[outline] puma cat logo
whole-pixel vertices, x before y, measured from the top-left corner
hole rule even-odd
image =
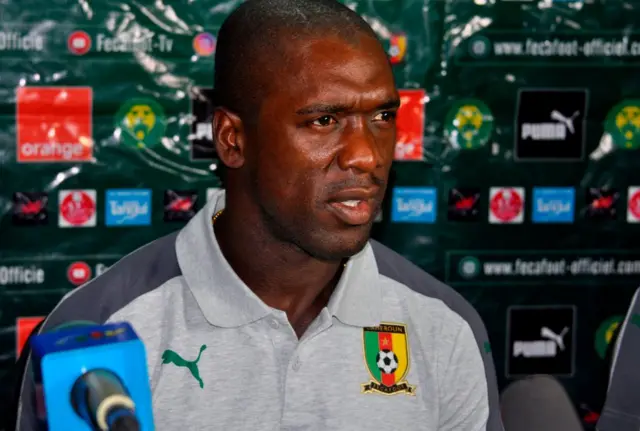
[[[165,350],[162,355],[163,364],[167,364],[172,363],[178,367],[184,367],[188,369],[192,375],[198,382],[200,387],[203,388],[204,384],[200,376],[198,367],[197,363],[198,363],[201,357],[202,352],[206,349],[207,345],[201,345],[199,353],[196,359],[192,361],[185,360],[177,353],[171,350]]]

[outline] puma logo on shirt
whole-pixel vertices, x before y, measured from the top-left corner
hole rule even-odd
[[[202,345],[196,359],[192,361],[185,360],[177,353],[172,350],[165,350],[162,355],[163,364],[167,364],[172,363],[178,367],[184,367],[188,369],[192,375],[198,382],[201,388],[203,388],[204,384],[200,376],[199,371],[197,364],[201,357],[202,352],[206,349],[207,345]]]

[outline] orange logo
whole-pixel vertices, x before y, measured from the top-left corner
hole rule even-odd
[[[394,157],[395,160],[422,160],[423,156],[423,144],[425,113],[425,106],[426,94],[424,89],[399,89],[401,104],[398,110],[396,122],[397,134],[397,139]]]
[[[33,330],[45,317],[20,317],[16,319],[16,359],[18,358],[29,336]]]
[[[22,163],[29,162],[48,162],[89,161],[93,160],[92,117],[92,89],[88,87],[20,87],[17,91],[17,161]]]

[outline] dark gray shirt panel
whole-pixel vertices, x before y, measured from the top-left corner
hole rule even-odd
[[[413,290],[423,295],[439,299],[466,321],[470,327],[474,335],[483,360],[487,382],[489,402],[489,418],[487,424],[487,431],[504,431],[500,414],[499,396],[495,368],[489,346],[489,341],[485,326],[480,316],[470,303],[452,288],[441,282],[389,248],[372,239],[371,243],[379,270],[381,274],[407,286]]]
[[[177,232],[152,242],[124,257],[100,276],[83,286],[61,301],[48,316],[39,332],[49,331],[65,323],[75,321],[89,321],[102,324],[108,320],[110,316],[144,294],[153,290],[173,278],[181,275],[176,255],[175,243]],[[35,398],[33,381],[30,372],[25,372],[23,378],[16,431],[33,431],[38,429],[33,402]],[[30,348],[26,345],[23,354],[30,354]],[[25,366],[28,371],[31,366],[31,357]]]

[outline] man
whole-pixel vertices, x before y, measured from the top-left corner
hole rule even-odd
[[[614,332],[607,351],[608,364],[611,368],[606,376],[606,384],[601,384],[598,393],[602,393],[603,398],[601,414],[596,427],[597,431],[634,431],[640,429],[640,392],[637,387],[640,383],[640,372],[638,372],[638,363],[640,359],[640,288],[635,291],[624,320]]]
[[[215,66],[216,109],[213,124],[217,153],[225,166],[225,193],[219,193],[181,231],[158,240],[128,255],[104,274],[64,298],[48,317],[43,331],[70,319],[103,322],[130,321],[146,345],[155,421],[158,430],[369,430],[375,428],[445,431],[501,430],[494,371],[484,327],[476,312],[460,296],[385,247],[369,239],[369,233],[386,188],[395,142],[395,114],[400,102],[386,55],[371,28],[355,13],[333,0],[249,0],[230,15],[219,32]],[[26,377],[22,389],[18,430],[30,430],[33,417],[31,382]]]

